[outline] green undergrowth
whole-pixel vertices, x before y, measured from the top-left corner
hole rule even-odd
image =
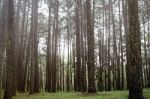
[[[127,99],[128,93],[128,91],[113,91],[109,92],[99,92],[96,94],[80,93],[69,92],[65,92],[49,93],[42,93],[38,94],[30,95],[27,93],[18,93],[17,96],[13,97],[13,99]],[[144,95],[146,99],[150,99],[150,89],[145,89],[144,91]]]

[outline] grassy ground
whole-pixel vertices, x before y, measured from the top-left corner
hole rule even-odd
[[[100,93],[90,95],[90,94],[73,93],[70,92],[70,93],[61,92],[57,93],[43,93],[31,95],[25,94],[19,94],[16,96],[12,98],[15,99],[127,99],[128,93],[127,91],[114,91],[110,92],[98,92]],[[144,92],[144,96],[147,98],[145,99],[150,99],[150,89],[145,89]]]

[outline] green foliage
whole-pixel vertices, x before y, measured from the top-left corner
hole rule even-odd
[[[112,91],[110,92],[100,92],[96,94],[89,94],[75,93],[71,92],[67,93],[63,92],[55,93],[44,93],[31,95],[25,94],[19,94],[12,99],[127,99],[128,93],[127,91]],[[147,98],[145,99],[150,99],[150,89],[145,89],[144,92],[144,96]]]

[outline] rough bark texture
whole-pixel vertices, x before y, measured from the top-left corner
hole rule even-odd
[[[14,25],[15,22],[14,17],[15,16],[14,9],[14,0],[8,0],[7,5],[8,9],[7,20],[8,20],[7,23],[7,33],[6,48],[7,56],[6,63],[7,67],[6,65],[6,83],[4,95],[4,99],[12,99],[12,89],[13,83],[12,85],[13,79],[12,80],[13,76],[13,70],[15,66],[15,32],[14,28],[15,30]]]
[[[95,68],[94,53],[94,34],[93,27],[92,22],[93,24],[92,20],[91,11],[91,0],[86,0],[86,9],[87,13],[86,11],[87,26],[87,36],[88,50],[88,63],[87,61],[88,69],[88,92],[90,93],[94,93],[96,92],[95,79]]]
[[[140,31],[138,12],[138,0],[128,0],[128,12],[129,16],[128,14],[129,20],[129,53],[130,63],[127,64],[129,64],[128,69],[129,67],[128,71],[129,70],[128,75],[129,83],[128,81],[129,86],[128,84],[129,90],[129,99],[144,99],[143,95],[142,82],[142,67],[141,60],[142,62],[141,55],[141,46]]]

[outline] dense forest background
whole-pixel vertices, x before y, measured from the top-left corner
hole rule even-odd
[[[0,0],[0,94],[4,94],[4,99],[11,99],[11,96],[15,96],[17,92],[28,92],[31,94],[37,93],[45,91],[48,92],[69,91],[95,93],[99,91],[126,90],[129,89],[129,99],[143,99],[143,93],[141,89],[150,87],[150,0]]]

